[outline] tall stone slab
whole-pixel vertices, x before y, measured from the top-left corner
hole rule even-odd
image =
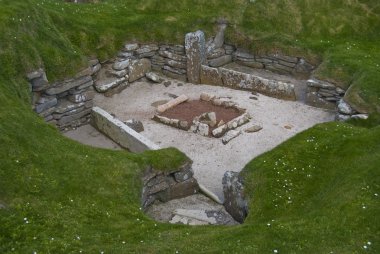
[[[206,62],[206,55],[205,36],[202,31],[197,31],[195,32],[186,34],[185,41],[185,47],[187,58],[187,75],[188,81],[195,84],[199,84],[200,82],[201,65]]]

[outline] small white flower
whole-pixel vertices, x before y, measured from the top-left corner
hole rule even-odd
[[[267,223],[268,228],[270,226],[272,225],[269,223]]]
[[[275,253],[278,253],[278,250],[276,249],[272,251]]]
[[[371,245],[372,244],[369,240],[367,243],[367,245]]]
[[[369,248],[365,245],[362,247],[365,249]]]

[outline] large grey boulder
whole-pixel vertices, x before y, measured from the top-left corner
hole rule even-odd
[[[151,61],[148,59],[142,58],[144,59],[136,60],[132,61],[132,62],[129,67],[129,82],[133,82],[145,76],[145,74],[151,71]]]
[[[198,32],[190,33],[186,34],[185,41],[185,47],[187,58],[187,77],[190,82],[196,84],[200,84],[200,79],[201,65],[205,62],[206,58],[205,39],[204,33],[201,31],[196,31]]]
[[[338,104],[338,111],[343,114],[350,115],[351,115],[355,112],[354,111],[350,105],[342,99],[341,99]]]
[[[238,172],[228,171],[224,175],[222,180],[224,196],[225,199],[224,206],[227,212],[238,222],[243,223],[248,214],[248,204],[245,198],[244,190],[243,181]]]

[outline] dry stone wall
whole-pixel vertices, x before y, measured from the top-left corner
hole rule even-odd
[[[296,57],[277,54],[259,55],[255,55],[241,49],[237,49],[233,54],[234,61],[242,65],[259,69],[264,69],[268,70],[282,74],[295,75],[309,75],[316,67],[309,63],[302,57]]]
[[[153,82],[158,83],[162,81],[152,70],[180,81],[230,87],[236,89],[242,89],[262,93],[268,96],[289,100],[296,100],[294,84],[269,79],[225,68],[226,64],[233,62],[249,67],[269,70],[278,73],[290,75],[303,75],[310,76],[315,67],[303,58],[278,54],[271,54],[265,55],[253,54],[224,42],[224,33],[227,23],[221,23],[216,36],[205,42],[205,34],[201,31],[186,34],[184,45],[148,43],[150,44],[128,43],[120,50],[115,58],[101,63],[97,60],[91,60],[88,67],[73,77],[53,84],[49,84],[44,70],[40,69],[27,75],[33,91],[33,109],[48,122],[63,130],[79,126],[88,122],[92,101],[95,91],[110,96],[119,93],[128,87],[130,83],[137,81],[145,77]],[[355,118],[366,118],[365,112],[357,112],[353,109],[345,110],[347,102],[343,100],[345,90],[331,83],[314,79],[307,80],[306,103],[310,105],[332,110],[338,109],[337,120],[344,120]]]
[[[192,169],[192,162],[189,158],[183,165],[178,168],[172,170],[167,172],[163,172],[156,170],[152,167],[148,167],[145,171],[142,178],[143,182],[142,201],[142,206],[144,210],[154,203],[155,201],[166,202],[171,200],[185,197],[193,195],[199,192],[199,186],[197,180],[193,177],[194,173]]]
[[[95,93],[93,88],[94,76],[100,69],[100,65],[98,60],[91,60],[89,63],[89,67],[83,70],[71,78],[52,84],[50,84],[43,69],[38,70],[30,73],[27,76],[32,88],[32,106],[35,112],[41,116],[47,122],[58,127],[61,130],[66,130],[70,128],[74,128],[89,122],[91,109],[93,105],[93,100]]]

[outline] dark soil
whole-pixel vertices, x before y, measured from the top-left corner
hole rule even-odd
[[[227,108],[220,106],[216,106],[209,102],[197,100],[192,101],[188,101],[180,104],[168,110],[160,115],[172,119],[177,119],[183,121],[187,121],[190,125],[194,118],[204,113],[211,112],[215,112],[217,119],[218,124],[222,119],[226,123],[239,116],[243,114],[236,109],[232,108]]]

